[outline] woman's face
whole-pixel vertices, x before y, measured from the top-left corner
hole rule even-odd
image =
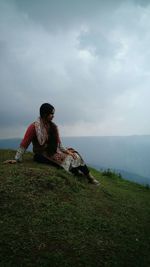
[[[54,111],[48,115],[46,120],[48,121],[46,122],[52,121],[52,120],[54,117]]]

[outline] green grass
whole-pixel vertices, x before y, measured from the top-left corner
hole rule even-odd
[[[63,170],[51,166],[39,164],[32,161],[32,153],[25,154],[23,163],[14,165],[2,163],[3,161],[14,157],[15,152],[8,150],[0,150],[0,267],[13,267],[53,267],[57,266],[70,267],[97,267],[102,266],[133,267],[150,267],[150,189],[137,184],[126,181],[114,174],[110,177],[104,176],[98,171],[91,169],[92,173],[101,183],[101,187],[96,187],[87,183],[86,179],[82,177],[76,177],[67,173]]]

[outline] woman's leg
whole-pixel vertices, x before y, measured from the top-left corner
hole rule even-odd
[[[39,163],[48,164],[54,166],[58,168],[59,167],[60,169],[60,166],[55,163],[51,161],[47,158],[45,157],[41,154],[35,154],[33,159],[35,159],[33,160]]]
[[[81,166],[83,165],[79,166],[78,168],[83,174],[87,176],[89,173],[90,172],[87,166],[88,165],[85,165]]]
[[[75,167],[70,170],[73,174],[78,175],[80,170],[87,178],[90,184],[91,183],[97,185],[99,185],[99,183],[91,174],[86,164],[82,166],[81,164],[79,167]],[[60,166],[53,162],[48,159],[42,155],[40,154],[35,154],[34,157],[34,161],[41,163],[48,164],[54,166],[58,168],[62,168]]]
[[[87,178],[90,184],[91,183],[97,185],[99,185],[99,183],[91,174],[86,164],[84,165],[82,167],[82,165],[78,167],[74,168],[71,169],[71,172],[76,175],[80,174],[79,173],[80,170]]]
[[[89,170],[87,166],[85,165],[81,166],[71,168],[71,170],[70,170],[73,174],[78,175],[79,173],[79,171],[83,173],[85,176],[89,174]]]
[[[41,163],[50,164],[50,161],[42,155],[40,154],[35,154],[34,157],[34,161],[39,162],[37,163]]]

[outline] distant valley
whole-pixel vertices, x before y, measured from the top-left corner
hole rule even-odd
[[[146,136],[131,136],[93,137],[63,137],[62,140],[64,145],[68,147],[74,147],[83,157],[87,163],[90,166],[100,170],[105,169],[110,169],[114,171],[119,172],[124,178],[143,184],[150,184],[150,163],[149,165],[150,157],[150,136],[148,135]],[[19,145],[21,139],[6,139],[4,140],[0,140],[0,148],[9,149],[16,149]],[[29,150],[33,149],[30,145]]]

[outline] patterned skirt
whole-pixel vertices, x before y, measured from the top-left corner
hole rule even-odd
[[[75,168],[80,166],[84,166],[85,164],[84,160],[82,158],[79,153],[72,148],[69,148],[70,151],[74,153],[75,157],[75,158],[71,155],[69,155],[64,152],[63,152],[58,148],[56,153],[52,156],[48,156],[45,154],[43,154],[46,158],[58,165],[62,167],[67,171],[69,172],[72,168]]]

